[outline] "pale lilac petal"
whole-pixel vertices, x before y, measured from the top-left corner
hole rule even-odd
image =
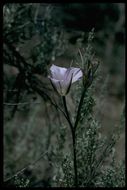
[[[73,72],[71,68],[68,68],[65,73],[64,77],[64,81],[70,81],[70,80],[72,76]]]
[[[70,88],[72,80],[73,72],[72,74],[67,76],[68,77],[64,77],[64,80],[61,80],[60,83],[62,88],[62,92],[65,96],[67,94]],[[68,73],[69,73],[69,72],[68,71]]]
[[[65,74],[64,80],[70,80],[73,73],[72,82],[73,83],[77,81],[77,80],[82,79],[80,78],[84,75],[83,74],[80,68],[76,68],[70,67],[72,68],[68,68]]]
[[[65,96],[69,91],[72,83],[76,82],[77,80],[81,79],[81,78],[83,75],[83,73],[80,68],[75,68],[73,67],[69,68],[65,68],[53,65],[52,65],[50,69],[51,73],[51,77],[50,75],[49,78],[53,87],[61,96]]]
[[[72,83],[73,83],[81,79],[83,75],[83,74],[80,68],[73,68],[72,70],[73,74]]]
[[[69,91],[72,83],[73,73],[70,75],[69,73],[69,77],[67,81],[66,79],[64,82],[66,86],[66,95]]]
[[[52,78],[50,77],[48,77],[50,80],[53,87],[57,92],[61,94],[61,90],[60,81]]]
[[[71,76],[70,80],[66,81],[67,80],[63,80],[59,81],[59,88],[60,86],[59,94],[62,94],[60,95],[65,96],[69,91],[71,84],[72,78]]]
[[[52,78],[56,79],[57,80],[63,80],[64,78],[64,76],[67,70],[66,68],[57,66],[56,65],[52,65],[50,68]]]

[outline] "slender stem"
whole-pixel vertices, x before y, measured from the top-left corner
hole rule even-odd
[[[74,165],[74,171],[75,175],[74,180],[75,187],[78,187],[78,183],[77,170],[77,165],[76,152],[76,145],[75,141],[76,137],[75,135],[75,131],[73,131],[73,136],[72,134],[73,142],[73,149],[74,163],[73,161]]]
[[[66,115],[66,118],[68,122],[72,133],[73,133],[73,126],[69,116],[69,114],[66,103],[66,99],[64,95],[63,98],[63,103]]]
[[[84,97],[86,90],[86,88],[83,88],[82,94],[81,97],[79,104],[76,118],[74,126],[74,131],[76,131],[76,128],[78,124],[80,116],[80,112],[82,107]]]
[[[67,116],[67,120],[69,124],[71,130],[73,143],[73,157],[74,161],[73,159],[74,167],[74,181],[75,187],[78,187],[78,183],[77,172],[77,167],[76,152],[76,146],[75,139],[76,135],[75,137],[75,131],[72,124],[70,119],[69,114],[66,103],[66,99],[64,95],[63,97],[63,102],[65,110]]]

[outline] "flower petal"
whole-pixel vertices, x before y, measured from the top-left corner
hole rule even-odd
[[[73,68],[72,70],[73,74],[72,83],[73,83],[81,79],[83,75],[83,74],[80,68]]]
[[[71,77],[73,73],[71,68],[68,68],[65,73],[64,77],[64,81],[70,81]]]
[[[66,81],[66,95],[69,91],[72,83],[73,74],[72,72],[71,79],[70,77],[68,81]],[[69,74],[69,76],[70,76],[70,75]]]
[[[68,68],[65,74],[64,79],[64,80],[68,80],[67,81],[71,79],[72,73],[73,75],[72,79],[72,83],[73,83],[80,79],[83,75],[83,74],[80,68],[76,68],[70,67],[72,68]]]
[[[47,78],[49,78],[52,85],[54,89],[57,93],[61,94],[61,90],[60,81],[52,78],[50,76]]]
[[[65,96],[69,91],[72,83],[76,82],[77,80],[81,79],[81,78],[83,75],[83,73],[80,68],[73,68],[75,67],[67,68],[61,67],[54,65],[53,64],[50,68],[51,73],[51,77],[50,75],[49,78],[53,87],[57,93],[58,93],[62,96]]]
[[[71,76],[70,80],[67,81],[63,80],[59,81],[60,91],[59,91],[62,96],[64,96],[68,93],[71,86],[72,77]]]
[[[57,66],[53,64],[50,68],[52,78],[56,79],[57,80],[63,80],[64,78],[64,76],[67,70],[66,68]]]

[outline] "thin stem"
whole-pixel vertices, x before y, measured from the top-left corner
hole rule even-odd
[[[63,103],[66,115],[66,118],[69,124],[70,128],[73,134],[73,126],[70,119],[69,114],[66,103],[66,99],[64,95],[63,97]]]
[[[76,152],[76,145],[75,141],[76,137],[75,135],[75,131],[74,130],[72,135],[73,141],[73,149],[74,163],[73,161],[74,165],[74,171],[75,175],[74,180],[75,187],[78,187],[78,183],[77,170],[77,165]]]
[[[74,126],[74,131],[76,131],[76,128],[78,124],[80,116],[80,114],[83,102],[84,96],[85,96],[86,88],[84,88],[82,93],[81,98],[79,104],[76,118]]]
[[[76,154],[76,150],[75,135],[75,131],[72,124],[70,119],[69,114],[66,103],[66,99],[64,95],[63,98],[63,102],[65,110],[67,116],[67,120],[69,124],[71,130],[73,143],[73,155],[74,161],[73,159],[74,167],[74,181],[75,187],[78,187],[77,170],[77,165]]]

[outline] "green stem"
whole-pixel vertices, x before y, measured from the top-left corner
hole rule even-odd
[[[85,96],[86,88],[83,88],[82,94],[81,97],[79,104],[76,118],[74,126],[74,130],[75,132],[80,118],[80,114],[83,102],[84,96]]]
[[[66,118],[69,124],[72,134],[73,134],[73,126],[69,116],[69,114],[66,103],[66,99],[64,95],[63,98],[63,103],[66,115]]]
[[[69,114],[66,103],[66,99],[64,95],[63,98],[63,102],[65,110],[67,116],[67,120],[69,124],[71,130],[73,143],[73,157],[74,161],[73,159],[74,169],[74,183],[75,187],[78,187],[77,170],[77,165],[76,154],[76,150],[75,135],[75,131],[72,124],[70,119]]]
[[[76,152],[76,145],[75,141],[76,137],[75,134],[75,130],[72,136],[73,140],[73,151],[74,163],[73,161],[74,165],[74,171],[75,175],[74,180],[75,187],[78,187],[78,183],[77,170],[77,165]]]

